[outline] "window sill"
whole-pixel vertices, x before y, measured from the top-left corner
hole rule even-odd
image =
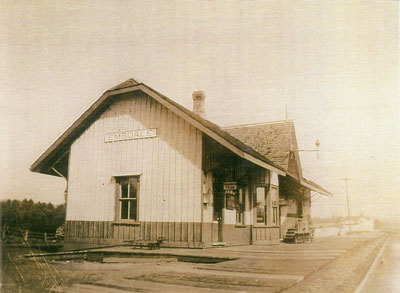
[[[113,222],[112,225],[123,225],[138,226],[140,225],[140,222],[127,220],[120,220]]]
[[[237,224],[236,223],[235,228],[246,228],[247,226],[243,224]]]
[[[267,225],[259,224],[255,224],[254,227],[257,228],[280,228],[280,225]]]

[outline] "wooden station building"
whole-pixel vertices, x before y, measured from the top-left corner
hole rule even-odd
[[[193,111],[189,110],[142,83],[130,79],[107,91],[42,155],[31,165],[31,171],[65,178],[67,182],[67,201],[65,243],[68,247],[74,247],[121,243],[126,240],[156,240],[163,236],[165,246],[202,248],[214,245],[240,245],[262,243],[280,240],[289,228],[307,229],[310,217],[311,191],[326,195],[331,194],[313,182],[303,179],[293,123],[289,121],[239,126],[223,129],[203,118],[205,94],[199,91],[193,93]]]

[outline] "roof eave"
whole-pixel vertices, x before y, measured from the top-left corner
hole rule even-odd
[[[306,182],[303,180],[300,181],[300,182],[302,186],[303,186],[313,191],[321,194],[322,195],[328,196],[331,197],[334,195],[331,193],[330,192],[318,187]]]
[[[73,124],[52,144],[31,166],[30,169],[32,172],[36,172],[44,174],[53,175],[48,172],[42,170],[45,166],[47,161],[49,161],[55,154],[53,153],[59,150],[57,149],[62,149],[63,144],[68,145],[69,143],[64,141],[68,138],[75,132],[79,131],[79,126],[83,123],[93,115],[95,110],[98,109],[101,104],[110,96],[128,92],[138,90],[141,84],[122,89],[112,90],[113,91],[108,90],[102,94],[102,96],[93,103]]]
[[[95,111],[111,96],[140,90],[144,93],[154,98],[163,105],[170,109],[177,115],[182,117],[200,130],[225,146],[240,157],[252,162],[266,169],[273,171],[282,176],[286,176],[286,173],[282,170],[247,153],[239,149],[224,138],[202,124],[202,123],[191,117],[174,105],[163,99],[163,96],[159,93],[141,82],[139,84],[123,88],[122,89],[108,90],[81,115],[43,154],[31,165],[30,169],[31,171],[50,175],[55,175],[43,169],[49,169],[52,167],[45,164],[51,164],[51,160],[56,154],[58,152],[69,145],[71,139],[72,141],[74,134],[78,133],[80,127],[84,122],[89,120],[92,116],[96,114]]]
[[[245,152],[241,150],[225,139],[210,129],[205,126],[197,120],[191,117],[174,105],[163,99],[161,94],[146,85],[142,84],[141,86],[144,93],[148,94],[150,96],[154,97],[155,94],[160,98],[156,100],[168,108],[169,108],[176,114],[182,117],[204,133],[223,145],[229,149],[237,155],[251,162],[264,168],[277,173],[280,175],[284,176],[286,175],[284,171]]]

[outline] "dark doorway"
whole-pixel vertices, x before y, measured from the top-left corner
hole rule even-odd
[[[215,175],[217,176],[214,177],[213,184],[214,203],[213,216],[213,221],[214,221],[218,222],[217,227],[217,231],[216,235],[213,235],[213,242],[223,242],[223,208],[225,204],[225,196],[223,188],[223,180],[222,176]]]

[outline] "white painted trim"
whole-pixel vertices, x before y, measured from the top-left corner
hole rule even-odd
[[[121,177],[136,176],[140,176],[144,173],[140,172],[132,171],[133,172],[128,172],[120,173],[112,175],[112,177]]]
[[[305,188],[306,187],[313,191],[321,194],[322,195],[328,196],[332,196],[332,194],[326,192],[314,186],[307,183],[302,180],[300,182],[301,186],[302,184]]]
[[[65,179],[66,179],[66,177],[60,173],[57,169],[56,170],[54,166],[50,168],[52,169],[50,170],[53,170],[56,174]]]

